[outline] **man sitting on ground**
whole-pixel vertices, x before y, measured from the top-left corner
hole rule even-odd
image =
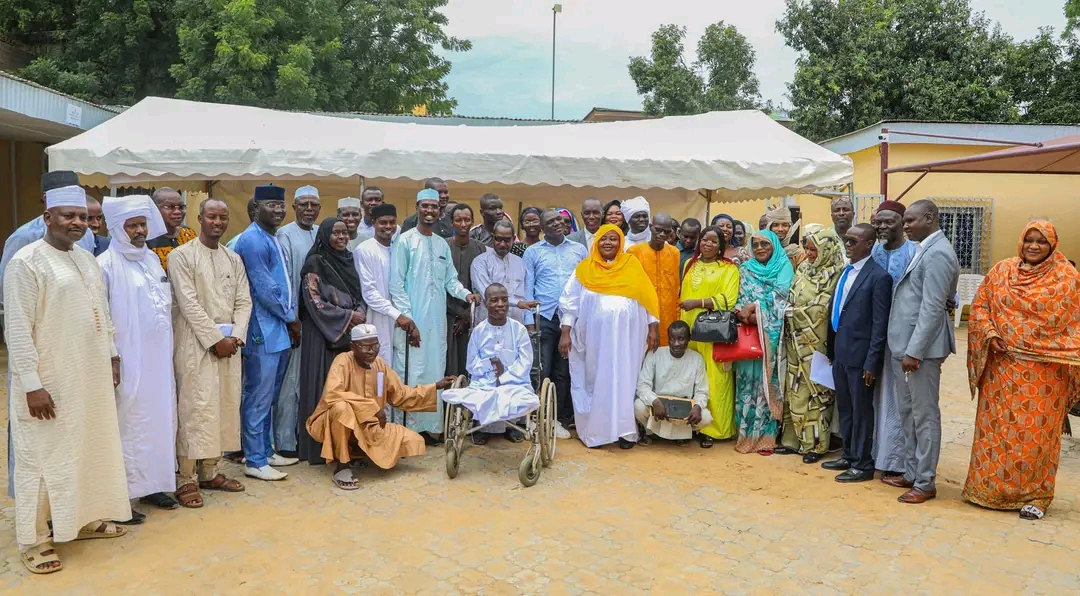
[[[436,383],[413,387],[404,385],[398,375],[379,355],[380,344],[375,326],[361,323],[351,330],[350,351],[337,356],[331,365],[320,401],[306,423],[307,430],[314,439],[322,444],[321,454],[324,459],[336,462],[333,484],[344,490],[357,490],[358,483],[349,466],[353,459],[352,446],[357,446],[376,466],[389,470],[403,457],[424,455],[425,441],[415,432],[397,424],[387,423],[385,409],[387,402],[399,409],[412,412],[421,411],[432,412],[436,410],[436,390],[449,388],[455,379],[447,376]]]
[[[502,421],[516,419],[535,409],[540,403],[530,382],[530,373],[533,363],[533,350],[526,327],[518,321],[508,318],[509,298],[507,290],[502,284],[492,283],[485,290],[486,319],[473,330],[467,349],[467,371],[471,378],[469,388],[447,390],[443,394],[444,403],[465,405],[473,414],[478,425],[488,427],[487,432],[475,431],[472,436],[474,444],[486,444],[488,434],[505,433],[507,439],[513,442],[521,442],[521,435],[511,432]]]
[[[637,381],[637,397],[635,401],[635,416],[639,424],[644,427],[646,437],[650,434],[666,439],[682,442],[691,439],[695,430],[711,424],[712,416],[708,408],[708,386],[704,360],[698,353],[686,350],[690,339],[690,326],[683,321],[677,320],[668,327],[668,346],[659,348],[654,352],[647,352]],[[692,399],[693,405],[689,415],[685,420],[673,420],[668,417],[668,413],[660,397],[672,397]]]

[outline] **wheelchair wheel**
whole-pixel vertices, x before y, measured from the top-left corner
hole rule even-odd
[[[449,444],[451,420],[450,411],[450,405],[443,402],[444,407],[443,418],[444,441]],[[451,389],[458,389],[466,387],[468,384],[468,378],[464,375],[459,375],[451,386]]]
[[[459,467],[459,457],[456,450],[448,448],[446,452],[446,471],[448,478],[453,479],[458,475]]]
[[[540,407],[536,412],[537,419],[536,430],[538,437],[540,458],[543,466],[548,467],[554,459],[556,450],[556,437],[555,430],[557,410],[556,399],[556,390],[553,383],[549,380],[544,380],[541,386],[540,397]]]
[[[524,487],[531,487],[535,485],[539,479],[542,467],[540,461],[540,456],[537,448],[530,448],[519,466],[519,480]]]

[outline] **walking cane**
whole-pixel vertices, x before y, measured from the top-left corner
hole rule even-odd
[[[409,385],[409,356],[411,347],[409,343],[408,333],[406,331],[406,334],[404,364],[404,383],[407,388]],[[401,410],[402,416],[402,426],[407,427],[407,412],[403,409]]]

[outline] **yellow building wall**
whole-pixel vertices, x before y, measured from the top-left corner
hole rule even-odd
[[[1068,223],[1080,221],[1080,178],[1073,176],[1049,175],[965,174],[931,173],[926,176],[901,199],[906,205],[923,198],[992,198],[992,214],[990,238],[990,262],[994,263],[1016,255],[1017,242],[1027,223],[1033,219],[1047,219],[1059,227],[1060,251],[1072,260],[1080,260],[1080,237],[1066,233]],[[890,167],[957,158],[998,150],[1002,146],[969,146],[918,144],[890,145],[889,158]],[[848,155],[854,162],[855,192],[869,194],[880,192],[880,154],[877,146]],[[901,173],[889,175],[889,199],[895,199],[917,178],[919,174]]]

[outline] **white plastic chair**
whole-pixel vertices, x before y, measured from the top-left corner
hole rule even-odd
[[[954,326],[959,328],[963,311],[965,305],[971,305],[978,289],[982,282],[985,276],[978,274],[960,274],[958,284],[958,296],[957,307],[954,314]]]

